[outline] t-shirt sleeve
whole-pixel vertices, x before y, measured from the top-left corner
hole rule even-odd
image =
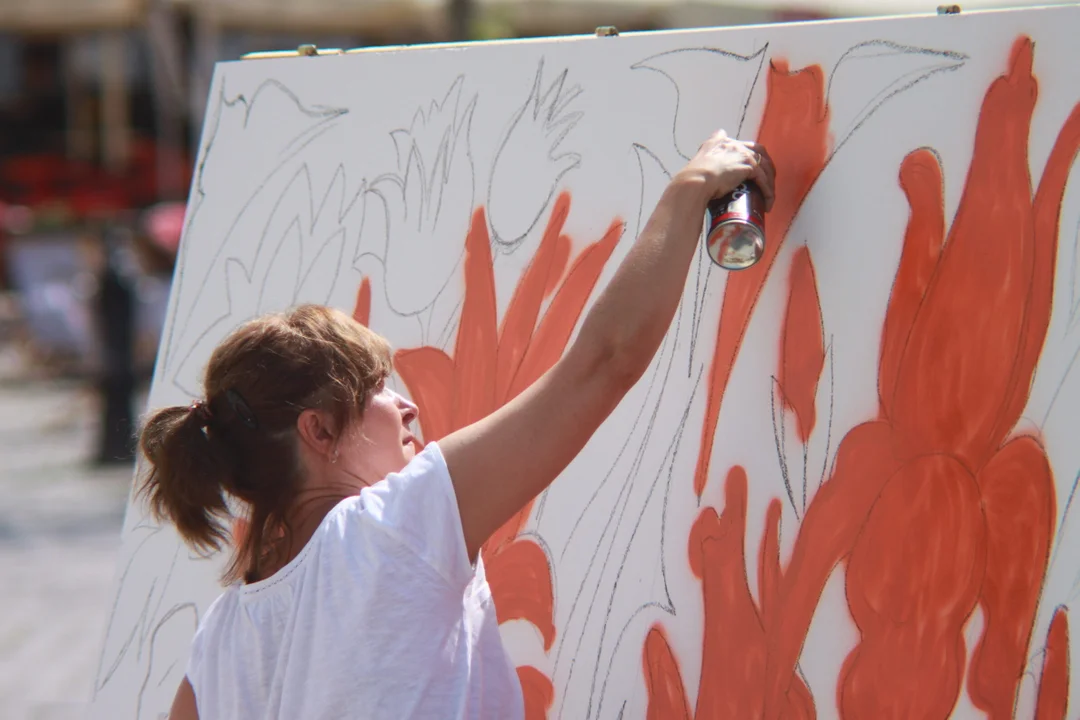
[[[189,647],[189,654],[185,669],[185,677],[191,686],[198,702],[203,685],[203,667],[205,637],[205,618],[197,628]],[[216,600],[207,611],[212,610]]]
[[[202,634],[200,628],[196,632],[190,645],[188,660],[185,667],[185,676],[193,687],[196,685],[201,667],[202,655]]]
[[[474,570],[469,561],[455,492],[446,462],[437,443],[431,442],[399,473],[391,474],[383,481],[361,492],[364,521],[375,523],[409,548],[443,577],[454,589],[463,588],[471,580]]]

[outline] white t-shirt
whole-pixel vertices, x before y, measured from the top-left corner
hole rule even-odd
[[[200,720],[333,720],[359,718],[406,720],[413,718],[516,720],[524,717],[521,687],[502,645],[495,610],[480,558],[474,569],[469,563],[454,490],[441,450],[432,442],[402,471],[339,503],[326,517],[302,551],[275,575],[257,583],[232,585],[211,606],[194,637],[187,676],[195,692]]]

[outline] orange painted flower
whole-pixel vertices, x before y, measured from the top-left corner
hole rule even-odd
[[[601,239],[582,250],[567,272],[572,240],[562,232],[572,201],[566,191],[556,199],[543,238],[519,282],[502,322],[498,322],[490,238],[483,208],[475,210],[466,240],[465,295],[453,356],[431,346],[397,351],[394,365],[420,410],[419,421],[425,441],[435,441],[484,417],[514,398],[547,371],[562,355],[602,271],[623,232],[623,222],[615,220]],[[555,639],[553,586],[550,566],[542,547],[531,540],[518,537],[531,512],[531,502],[493,535],[482,548],[488,578],[500,622],[521,618],[533,624],[543,636],[545,649],[549,651]],[[518,667],[529,718],[543,718],[554,697],[550,680],[535,667]],[[367,325],[371,306],[370,285],[365,278],[359,290],[354,317]],[[551,301],[541,318],[541,308],[547,298]]]
[[[787,566],[781,568],[778,539],[780,500],[768,506],[758,565],[758,603],[753,599],[745,572],[747,474],[736,466],[727,475],[724,512],[703,509],[690,535],[688,558],[704,594],[705,624],[700,690],[692,713],[677,663],[659,625],[650,630],[643,649],[650,718],[814,717],[814,701],[795,668],[822,591],[833,570],[845,560],[848,609],[861,637],[837,677],[836,703],[842,717],[947,717],[956,705],[966,667],[969,699],[991,717],[1011,717],[1027,659],[1056,516],[1053,472],[1038,437],[1015,434],[1049,325],[1061,204],[1068,173],[1080,147],[1080,104],[1074,109],[1059,134],[1033,198],[1027,144],[1037,93],[1031,40],[1025,37],[1016,42],[1007,72],[988,89],[979,119],[973,157],[959,208],[946,234],[941,170],[934,152],[916,149],[902,163],[899,180],[912,209],[883,329],[878,379],[880,415],[850,430],[839,445],[832,473],[806,509]],[[800,249],[793,260],[779,374],[786,405],[796,414],[798,435],[804,443],[814,427],[814,399],[824,357],[816,282],[809,250]],[[776,254],[761,269],[729,281],[713,367],[730,367],[755,298]],[[1068,693],[1068,622],[1064,609],[1058,609],[1051,623],[1038,698],[1038,717],[1063,717]],[[820,137],[814,119],[826,116],[819,72],[803,73],[813,87],[803,130],[815,143]],[[978,606],[986,621],[970,660],[962,628]],[[793,187],[781,185],[781,211],[804,192],[801,175]],[[703,447],[694,489],[701,495],[712,442]],[[783,176],[786,146],[766,138]],[[770,235],[782,238],[791,220],[782,212]],[[727,375],[721,370],[709,401],[719,403]],[[788,162],[813,174],[817,156]],[[710,437],[716,423],[707,412],[705,432]],[[771,127],[767,109],[762,135]]]

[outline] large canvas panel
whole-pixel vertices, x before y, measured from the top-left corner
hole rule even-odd
[[[484,549],[503,630],[531,709],[553,718],[711,717],[1032,716],[1075,700],[1079,669],[1068,664],[1070,608],[1080,588],[1080,530],[1071,515],[1080,448],[1073,438],[1079,389],[1076,279],[1080,190],[1073,162],[1080,137],[1080,7],[502,43],[219,64],[216,70],[151,405],[187,404],[199,397],[200,371],[214,345],[243,320],[304,301],[345,308],[389,338],[398,350],[395,386],[419,403],[424,440],[434,440],[473,418],[457,397],[497,407],[554,362],[638,233],[668,179],[715,127],[766,143],[778,164],[779,200],[768,218],[768,254],[754,269],[727,275],[698,253],[674,324],[645,376],[557,481]],[[95,687],[95,718],[152,718],[164,713],[180,680],[197,620],[217,594],[221,558],[196,558],[136,503],[127,514],[117,584]]]

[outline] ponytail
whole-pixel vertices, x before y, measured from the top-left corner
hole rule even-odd
[[[205,371],[203,391],[206,401],[187,407],[169,407],[153,414],[141,431],[140,447],[149,465],[137,493],[146,499],[154,518],[174,524],[185,542],[196,551],[213,552],[231,545],[232,559],[221,579],[227,584],[243,579],[251,583],[280,567],[290,557],[293,539],[289,519],[305,481],[296,438],[297,418],[304,408],[317,408],[330,413],[342,424],[363,406],[363,401],[392,370],[390,348],[387,342],[343,313],[326,307],[303,305],[287,313],[259,317],[236,328],[212,353]]]
[[[160,410],[150,417],[142,432],[140,444],[150,466],[139,489],[139,495],[146,498],[153,516],[160,521],[168,520],[173,523],[186,543],[199,550],[216,551],[229,541],[230,535],[226,524],[230,517],[225,491],[232,473],[230,464],[219,447],[206,433],[207,414],[204,404],[197,403],[190,407],[171,407]]]

